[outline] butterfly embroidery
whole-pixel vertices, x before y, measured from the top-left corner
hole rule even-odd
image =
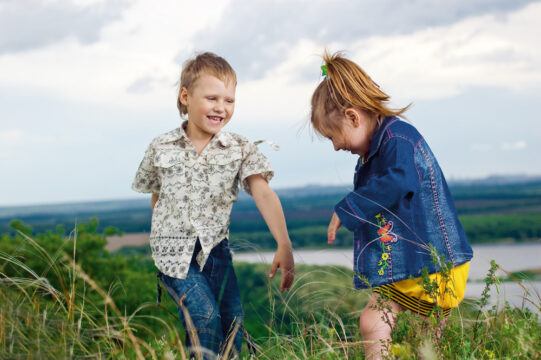
[[[392,231],[393,226],[393,222],[391,221],[384,225],[385,226],[379,228],[378,231],[378,235],[380,235],[380,241],[385,242],[383,243],[392,242],[396,242],[397,240],[397,236]]]

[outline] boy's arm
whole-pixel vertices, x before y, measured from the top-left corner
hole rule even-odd
[[[155,193],[153,193],[151,199],[151,208],[153,212],[155,205],[159,198],[159,194]]]
[[[278,268],[282,269],[282,278],[280,291],[289,290],[293,282],[294,276],[294,262],[292,252],[292,247],[287,230],[286,222],[280,201],[277,195],[270,187],[265,179],[259,174],[248,176],[247,180],[255,202],[278,246],[270,271],[269,277],[274,277]]]

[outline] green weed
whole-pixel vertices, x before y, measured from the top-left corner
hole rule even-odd
[[[1,235],[0,243],[0,358],[58,358],[163,359],[186,358],[189,352],[183,344],[184,331],[180,329],[176,305],[166,299],[161,307],[155,306],[155,275],[152,260],[144,256],[125,257],[104,251],[105,235],[97,232],[97,222],[77,225],[76,231],[66,235],[62,229],[30,237],[29,230],[19,223],[17,235]],[[341,267],[297,266],[297,278],[290,292],[279,293],[279,279],[268,280],[268,265],[237,263],[236,269],[245,311],[245,330],[253,338],[254,356],[244,347],[241,358],[272,359],[363,359],[363,343],[358,326],[359,315],[371,295],[371,290],[355,291],[352,286],[353,271]],[[486,290],[478,301],[466,300],[445,319],[438,315],[439,308],[427,319],[406,311],[397,315],[388,358],[399,359],[431,358],[468,359],[512,358],[521,359],[541,358],[541,331],[538,314],[527,309],[509,306],[487,308],[489,289],[497,284],[495,274],[497,264],[493,264],[485,280]],[[538,307],[541,303],[538,294],[525,291],[525,301]],[[423,277],[425,289],[437,298],[439,289]],[[223,358],[235,357],[226,347]],[[435,258],[445,268],[445,259]]]

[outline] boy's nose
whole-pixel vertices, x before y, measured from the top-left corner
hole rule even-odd
[[[214,108],[213,110],[217,112],[221,112],[220,113],[224,111],[224,105],[222,101],[217,101],[214,106]]]

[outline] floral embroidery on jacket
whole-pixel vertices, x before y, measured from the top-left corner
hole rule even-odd
[[[397,242],[397,236],[392,232],[393,226],[393,221],[387,221],[383,215],[380,213],[375,216],[375,217],[379,227],[378,232],[380,243],[382,249],[382,253],[380,261],[378,263],[379,268],[378,273],[380,276],[384,276],[385,270],[389,265],[391,261],[390,256],[392,248],[391,243]]]

